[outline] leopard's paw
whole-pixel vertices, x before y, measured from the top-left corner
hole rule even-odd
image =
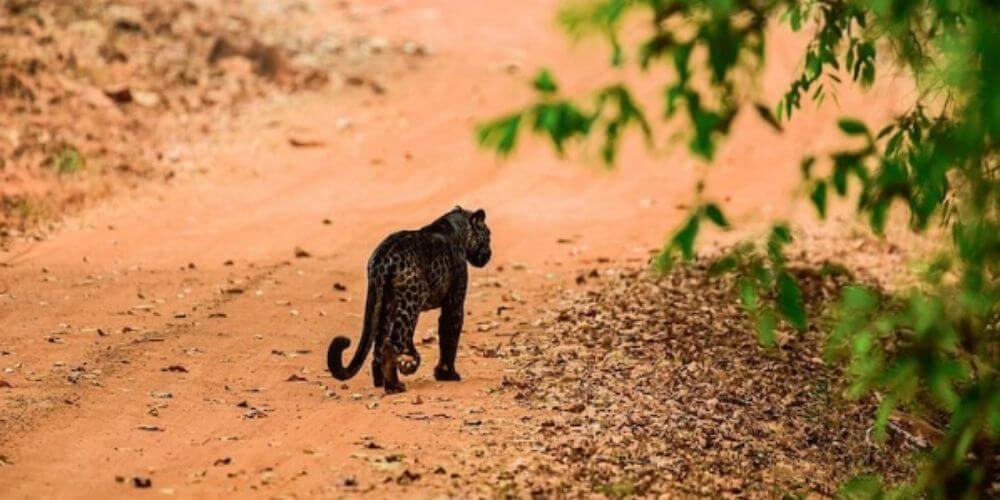
[[[384,389],[386,395],[401,393],[407,391],[404,383],[398,381],[393,384],[386,383]]]
[[[396,362],[399,372],[405,375],[410,375],[416,372],[420,363],[419,359],[411,355],[406,354],[402,354],[396,357]]]
[[[436,380],[441,381],[461,381],[461,377],[458,372],[453,369],[446,369],[439,366],[435,368],[434,376]]]

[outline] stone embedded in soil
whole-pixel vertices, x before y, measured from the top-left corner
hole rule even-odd
[[[132,483],[135,488],[144,489],[152,487],[152,479],[145,477],[134,476],[132,482]]]

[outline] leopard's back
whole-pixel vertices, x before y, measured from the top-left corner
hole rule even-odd
[[[391,289],[410,300],[415,300],[417,309],[422,311],[439,307],[453,287],[456,280],[464,279],[467,272],[463,249],[452,241],[437,234],[419,230],[417,231],[400,231],[389,236],[377,247],[370,258],[368,267],[369,279],[388,283]]]

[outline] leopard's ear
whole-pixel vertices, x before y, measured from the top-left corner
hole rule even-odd
[[[486,215],[485,211],[483,209],[479,209],[472,213],[471,218],[473,220],[475,220],[481,222],[485,221]]]

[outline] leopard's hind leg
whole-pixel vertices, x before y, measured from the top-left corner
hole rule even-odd
[[[413,342],[413,338],[419,313],[418,297],[422,295],[418,292],[406,290],[400,295],[402,299],[395,304],[394,315],[390,324],[389,341],[396,355],[396,364],[399,372],[405,375],[410,375],[416,372],[420,364],[420,356]]]
[[[384,389],[388,394],[401,392],[405,391],[405,385],[399,379],[399,373],[406,375],[414,373],[419,365],[419,356],[412,344],[412,338],[419,312],[417,303],[412,294],[397,290],[387,310],[385,336],[382,340],[383,344],[380,353],[380,360],[382,379]]]
[[[382,358],[380,363],[381,367],[385,393],[388,394],[400,393],[405,391],[405,384],[399,380],[397,369],[396,354],[390,343],[385,342],[379,355]]]

